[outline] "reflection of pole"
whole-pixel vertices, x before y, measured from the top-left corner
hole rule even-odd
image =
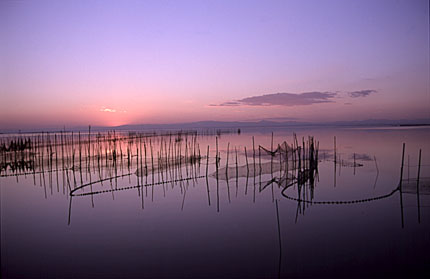
[[[249,176],[249,172],[247,172],[246,181],[245,191],[245,195],[247,195],[248,183]]]
[[[286,182],[288,185],[288,145],[285,141],[286,152],[285,159],[285,172]]]
[[[401,216],[402,228],[404,227],[404,223],[403,208],[402,190],[403,171],[404,165],[404,159],[405,147],[405,143],[403,143],[402,156],[401,170],[400,177],[399,189],[400,191],[400,198],[401,212]]]
[[[255,203],[255,199],[256,185],[256,164],[255,162],[256,158],[255,149],[254,136],[252,137],[253,145],[253,159],[254,173],[253,177],[254,177],[253,181],[254,185],[253,198],[253,203]]]
[[[71,221],[71,214],[72,200],[72,196],[70,196],[69,206],[68,215],[68,225],[70,225]]]
[[[216,181],[217,197],[217,212],[219,212],[219,185],[218,168],[218,159],[219,161],[218,152],[218,137],[216,137],[216,161],[215,159],[216,165]]]
[[[335,153],[334,168],[334,187],[336,187],[336,169],[337,171],[336,166],[337,168],[336,161],[336,151]]]
[[[354,161],[353,168],[354,166],[353,172],[355,173],[353,173],[355,176],[356,164],[356,159],[355,152],[353,156],[354,156]]]
[[[281,236],[280,220],[279,216],[278,203],[276,198],[275,202],[276,208],[277,220],[278,230],[279,248],[279,257],[278,274],[278,278],[280,278],[281,272],[281,265],[282,253]]]
[[[376,159],[376,156],[374,156],[374,159],[377,173],[375,179],[374,186],[374,190],[376,187],[376,183],[379,175],[379,171]]]
[[[228,199],[229,203],[231,203],[230,190],[229,185],[229,181],[227,176],[226,181],[227,189]]]
[[[216,188],[217,192],[216,190],[217,196],[217,212],[219,212],[220,211],[219,206],[219,184],[218,173],[218,169],[217,167],[217,171],[216,174],[217,172],[216,183]]]
[[[401,169],[400,178],[400,182],[399,187],[401,191],[402,189],[402,184],[403,176],[404,160],[405,144],[404,142],[403,145],[402,154]]]
[[[407,172],[408,176],[407,174],[407,179],[409,182],[410,174],[409,176],[410,172],[410,156],[408,153],[408,163],[407,161],[408,168]]]
[[[421,160],[421,150],[420,148],[419,155],[418,169],[417,180],[417,197],[418,213],[418,221],[420,224],[420,206],[419,189],[419,182],[420,176]]]
[[[374,156],[374,159],[377,172],[379,175],[379,169],[377,163],[376,156]]]
[[[207,188],[208,202],[209,207],[211,204],[210,199],[209,186],[208,177],[206,174],[206,184]]]

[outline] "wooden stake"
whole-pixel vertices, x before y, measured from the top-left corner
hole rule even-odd
[[[206,178],[208,175],[208,171],[209,157],[209,146],[208,144],[207,151],[207,157],[206,172]]]

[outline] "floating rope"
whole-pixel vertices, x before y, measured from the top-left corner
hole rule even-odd
[[[369,202],[382,199],[387,198],[391,196],[397,191],[399,190],[399,186],[391,192],[387,194],[375,197],[363,199],[350,200],[346,201],[311,201],[298,198],[291,197],[284,193],[284,191],[289,187],[285,187],[281,192],[282,196],[286,198],[294,201],[307,203],[312,204],[351,204]]]
[[[118,191],[127,190],[144,187],[158,185],[172,183],[176,183],[178,182],[191,180],[200,178],[204,178],[206,176],[200,176],[196,177],[192,177],[179,179],[166,181],[160,181],[158,182],[141,185],[137,185],[119,188],[114,189],[110,189],[98,191],[89,192],[87,193],[73,194],[76,190],[81,189],[85,186],[87,186],[90,184],[81,186],[80,187],[75,189],[70,192],[70,196],[83,196],[99,194],[105,193]]]

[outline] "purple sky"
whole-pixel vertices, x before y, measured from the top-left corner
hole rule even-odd
[[[132,123],[171,123],[204,120],[249,120],[273,118],[293,118],[306,121],[361,120],[372,118],[401,119],[430,118],[429,51],[429,0],[383,1],[346,1],[117,1],[17,1],[1,0],[0,5],[0,128],[58,127],[77,125],[116,125]]]

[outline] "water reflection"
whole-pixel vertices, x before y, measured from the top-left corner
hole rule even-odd
[[[335,136],[333,149],[319,149],[319,142],[310,136],[299,140],[296,134],[293,134],[291,144],[284,141],[274,148],[273,133],[271,135],[270,148],[260,145],[256,146],[252,136],[252,152],[249,157],[246,147],[234,146],[234,152],[230,152],[230,141],[225,150],[218,149],[218,143],[222,133],[218,131],[215,137],[216,145],[215,155],[208,144],[206,155],[201,155],[199,139],[203,137],[195,132],[180,132],[161,135],[132,133],[125,134],[111,133],[91,135],[89,130],[87,140],[83,140],[80,134],[67,133],[41,135],[27,138],[3,139],[1,146],[1,177],[33,175],[34,185],[37,175],[47,197],[45,176],[48,175],[49,188],[53,193],[53,180],[52,173],[56,173],[57,193],[62,186],[63,194],[70,195],[70,209],[73,197],[90,196],[93,208],[95,195],[110,193],[114,199],[114,192],[136,189],[144,208],[144,193],[151,189],[151,200],[154,200],[154,187],[163,187],[164,198],[169,185],[173,189],[178,183],[183,197],[181,209],[183,210],[188,183],[203,184],[200,180],[205,178],[208,204],[211,205],[210,184],[209,180],[216,179],[216,205],[219,212],[219,201],[220,181],[226,184],[228,202],[231,203],[231,189],[230,180],[234,181],[236,198],[238,196],[239,180],[245,178],[245,196],[248,192],[248,184],[252,179],[253,199],[255,203],[256,188],[261,194],[267,187],[271,189],[272,203],[275,199],[274,186],[279,189],[281,197],[297,202],[297,215],[305,211],[305,204],[332,205],[363,203],[388,198],[399,191],[401,208],[403,207],[402,195],[406,193],[417,194],[418,214],[420,214],[419,195],[428,195],[429,184],[427,178],[422,178],[419,184],[419,169],[417,179],[410,179],[409,174],[410,163],[408,158],[408,180],[403,179],[404,156],[402,160],[399,185],[393,185],[392,190],[385,194],[356,199],[340,200],[319,200],[315,198],[315,187],[319,178],[318,164],[332,162],[334,187],[336,187],[336,177],[341,175],[341,168],[353,168],[353,174],[366,162],[375,161],[376,174],[373,188],[376,188],[379,172],[376,156],[362,153],[343,154],[337,150]],[[118,178],[123,182],[126,177],[129,182],[122,186],[118,186]],[[421,168],[421,157],[416,167]],[[245,160],[245,164],[238,164],[240,159]],[[60,184],[58,173],[63,176]],[[108,182],[109,188],[104,187],[104,183]],[[221,166],[221,160],[225,161],[225,166]],[[201,172],[202,165],[205,171]],[[213,169],[211,174],[208,169]]]
[[[249,135],[202,135],[190,133],[150,136],[141,134],[123,135],[116,133],[101,135],[90,134],[85,143],[82,135],[44,135],[51,140],[39,141],[39,146],[23,152],[24,156],[35,162],[32,169],[4,168],[1,173],[2,186],[11,193],[18,190],[10,188],[31,182],[36,186],[40,186],[46,199],[52,197],[53,206],[36,203],[34,208],[48,206],[54,210],[65,206],[67,213],[62,220],[69,225],[62,235],[81,229],[90,235],[103,231],[96,226],[105,227],[111,218],[108,208],[115,208],[124,221],[116,221],[119,226],[124,226],[132,232],[142,230],[134,224],[146,217],[144,227],[159,226],[164,214],[179,214],[190,219],[199,217],[199,222],[180,219],[184,224],[166,224],[166,231],[182,232],[197,237],[190,242],[195,247],[202,243],[202,250],[214,251],[221,242],[213,245],[205,241],[206,235],[196,236],[196,228],[210,225],[216,235],[225,236],[225,227],[212,227],[211,223],[232,219],[224,225],[232,229],[238,221],[255,231],[245,231],[239,242],[253,247],[268,234],[277,242],[275,248],[259,248],[256,254],[264,258],[268,253],[274,255],[270,260],[277,264],[268,277],[281,277],[302,274],[294,269],[298,266],[309,266],[310,274],[322,269],[315,263],[296,262],[307,253],[299,252],[305,248],[323,252],[323,246],[294,248],[295,242],[306,239],[307,226],[318,232],[338,230],[343,222],[331,222],[327,216],[331,215],[335,218],[357,217],[355,209],[373,214],[360,217],[360,222],[365,223],[395,210],[397,228],[405,227],[404,232],[408,235],[428,229],[428,194],[429,185],[427,164],[404,159],[405,174],[409,168],[409,174],[401,178],[400,144],[388,152],[397,154],[395,160],[366,146],[348,149],[342,146],[342,136],[338,136],[334,145],[332,136],[325,138],[281,134]],[[143,237],[127,235],[133,239],[133,246],[118,240],[117,245],[132,249],[136,245],[149,245],[145,248],[155,253],[157,247],[153,247],[144,239],[165,239],[152,232]],[[253,277],[244,270],[252,256],[242,253],[243,262],[237,262],[238,275]],[[260,277],[268,270],[268,261],[261,260],[260,269],[255,265],[252,270],[259,270],[254,277]],[[8,152],[2,156],[7,164],[15,162],[15,155]],[[186,265],[185,260],[180,260],[175,270],[196,277],[198,273],[186,273],[179,265]],[[425,240],[412,245],[420,251],[429,245]],[[153,269],[150,278],[160,275],[160,269]],[[330,243],[335,242],[338,234],[326,237]],[[369,232],[379,224],[375,224],[362,227]],[[31,192],[33,188],[24,188],[21,197]],[[414,152],[425,145],[411,144]],[[213,277],[232,277],[224,274],[215,272]],[[88,217],[95,224],[82,226]],[[342,228],[346,235],[353,236],[355,232]],[[224,258],[230,249],[221,249]],[[45,141],[55,142],[55,137],[58,144],[47,145]],[[151,262],[150,256],[142,256],[146,262]],[[422,229],[417,229],[414,223],[422,224]],[[126,215],[122,208],[131,208]],[[220,260],[209,255],[212,262]],[[127,252],[123,252],[126,259],[131,255]],[[146,274],[135,271],[131,275]],[[18,183],[12,184],[13,179],[19,179]],[[94,244],[85,241],[89,248]],[[177,248],[180,243],[170,243]],[[178,236],[168,235],[179,241]],[[59,222],[49,221],[58,226]],[[381,235],[377,240],[383,242]],[[17,206],[7,205],[11,209]],[[410,208],[414,208],[412,217]],[[17,152],[18,158],[23,155]]]

